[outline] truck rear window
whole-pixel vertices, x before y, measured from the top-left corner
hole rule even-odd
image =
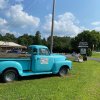
[[[37,55],[37,49],[35,48],[28,48],[28,51],[30,54]]]

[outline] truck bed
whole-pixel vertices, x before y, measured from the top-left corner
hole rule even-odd
[[[13,62],[18,62],[22,67],[23,70],[29,70],[31,65],[31,57],[25,54],[19,54],[5,53],[6,54],[3,53],[1,54],[0,55],[0,64],[7,61],[8,63],[9,61],[9,66],[12,66],[10,62],[10,61],[12,62],[15,61]],[[1,68],[1,64],[0,66]]]
[[[29,58],[31,56],[28,54],[21,54],[9,53],[0,53],[0,58]]]

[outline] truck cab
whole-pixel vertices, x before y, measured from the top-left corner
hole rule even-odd
[[[17,80],[18,76],[28,76],[32,75],[47,74],[59,74],[61,76],[65,76],[68,72],[70,68],[71,70],[72,64],[73,63],[65,58],[67,57],[60,55],[56,54],[52,54],[50,53],[48,48],[46,46],[38,45],[30,45],[28,48],[28,54],[27,54],[28,56],[23,58],[19,57],[20,58],[0,58],[0,70],[1,76],[4,82],[10,82],[16,80]]]
[[[35,45],[36,46],[29,46],[29,53],[32,54],[31,59],[32,59],[32,63],[31,70],[34,72],[50,72],[52,69],[54,62],[53,55],[52,57],[47,47],[43,46],[39,46]]]

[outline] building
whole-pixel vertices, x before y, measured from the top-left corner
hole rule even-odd
[[[3,52],[7,52],[8,50],[17,49],[23,51],[21,50],[28,48],[25,46],[23,46],[13,42],[1,41],[0,42],[0,51]]]

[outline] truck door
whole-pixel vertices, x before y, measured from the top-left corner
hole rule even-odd
[[[39,51],[39,55],[36,55],[35,58],[36,62],[35,60],[35,72],[50,72],[52,69],[54,63],[54,59],[53,58],[50,54],[48,49],[46,48],[40,48]]]

